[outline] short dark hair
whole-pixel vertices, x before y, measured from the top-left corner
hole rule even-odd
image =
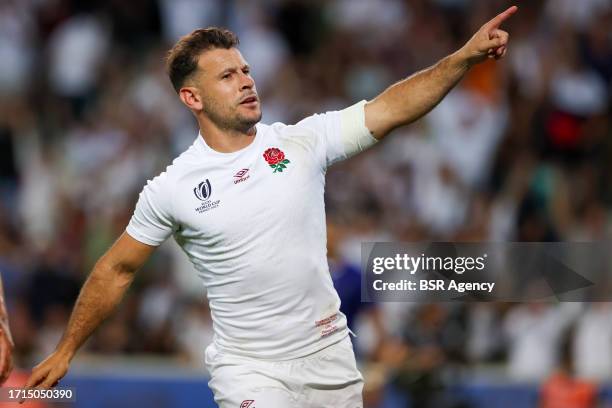
[[[201,53],[206,50],[220,48],[229,49],[235,47],[239,44],[239,38],[232,32],[224,28],[213,27],[209,27],[204,29],[197,29],[190,33],[180,38],[168,53],[166,61],[166,69],[173,86],[177,93],[183,85],[185,81],[197,68],[198,60]]]

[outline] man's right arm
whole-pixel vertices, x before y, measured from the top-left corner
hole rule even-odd
[[[26,388],[49,388],[55,386],[66,373],[70,363],[77,351],[94,331],[115,309],[133,280],[135,273],[144,263],[156,248],[139,242],[124,232],[104,256],[99,259],[81,290],[65,331],[55,351],[47,358],[33,369],[32,373],[26,384]]]

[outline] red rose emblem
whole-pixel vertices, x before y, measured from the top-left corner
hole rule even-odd
[[[264,152],[263,156],[266,161],[272,169],[274,169],[273,173],[280,172],[284,172],[282,171],[288,167],[286,165],[291,162],[285,158],[285,154],[280,149],[276,148],[269,148]]]
[[[264,152],[263,156],[267,163],[271,165],[275,165],[284,160],[285,159],[285,155],[284,154],[280,149],[276,148],[269,148]]]

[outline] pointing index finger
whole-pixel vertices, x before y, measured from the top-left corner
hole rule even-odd
[[[495,29],[499,27],[503,22],[511,16],[518,10],[518,6],[512,6],[503,12],[499,14],[492,19],[487,23],[487,27],[490,29]]]

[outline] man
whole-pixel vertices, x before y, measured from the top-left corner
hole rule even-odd
[[[393,85],[369,103],[362,101],[341,111],[311,116],[292,126],[276,123],[271,126],[260,124],[261,107],[249,67],[236,47],[239,40],[230,31],[213,28],[197,30],[181,39],[168,54],[168,74],[182,102],[194,113],[201,131],[194,143],[161,174],[146,184],[126,231],[97,263],[80,293],[66,330],[55,352],[34,369],[26,387],[51,388],[64,376],[77,350],[118,304],[137,271],[160,243],[172,235],[187,254],[206,285],[215,332],[214,342],[206,349],[206,363],[211,374],[210,386],[220,407],[361,407],[362,378],[357,369],[344,314],[339,313],[339,301],[328,272],[325,240],[324,177],[327,166],[364,150],[396,128],[414,121],[432,109],[476,62],[505,56],[509,35],[498,26],[517,10],[513,6],[484,25],[461,49],[431,67]]]
[[[0,387],[8,378],[12,369],[12,353],[14,345],[9,327],[8,316],[5,305],[3,286],[1,276],[0,279]]]

